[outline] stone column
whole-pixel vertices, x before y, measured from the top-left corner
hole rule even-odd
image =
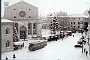
[[[24,25],[26,25],[26,40],[28,37],[28,22]]]
[[[32,38],[33,36],[33,22],[32,24]]]

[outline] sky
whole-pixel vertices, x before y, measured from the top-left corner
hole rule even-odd
[[[90,8],[90,0],[23,0],[24,1],[33,5],[37,7],[38,7],[39,16],[42,15],[40,16],[45,16],[49,14],[49,13],[62,11],[67,12],[69,14],[79,13],[83,13],[85,10],[89,10]],[[4,6],[3,2],[9,2],[9,6],[18,2],[22,0],[20,0],[1,0],[2,6],[1,4],[2,10],[1,11],[3,16],[4,14]]]

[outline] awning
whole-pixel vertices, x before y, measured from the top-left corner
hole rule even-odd
[[[24,43],[22,42],[14,42],[14,45],[22,45]]]

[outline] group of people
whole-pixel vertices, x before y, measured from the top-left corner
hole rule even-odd
[[[17,58],[16,57],[14,53],[13,55],[13,59]],[[6,60],[8,60],[8,57],[6,55]]]

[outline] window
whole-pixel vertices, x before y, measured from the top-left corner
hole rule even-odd
[[[30,8],[29,10],[31,10]]]
[[[30,25],[32,24],[28,23],[28,29],[30,29]]]
[[[75,25],[75,22],[74,23]]]
[[[16,16],[13,17],[16,18]]]
[[[31,18],[31,16],[28,17]]]
[[[80,28],[80,26],[77,27]]]
[[[79,19],[80,21],[80,18]]]
[[[72,17],[71,19],[73,19]]]
[[[82,23],[83,25],[83,22]]]
[[[80,22],[77,23],[80,24]]]
[[[6,34],[9,34],[9,28],[7,26],[6,30]]]
[[[37,23],[33,23],[33,34],[37,34],[37,29],[36,31],[37,27]],[[46,26],[43,27],[46,28]]]
[[[15,7],[14,10],[16,10]]]
[[[70,28],[69,26],[68,29]]]
[[[32,23],[28,23],[28,35],[32,34]]]
[[[36,23],[33,23],[33,29],[36,29]]]
[[[67,25],[67,22],[66,23]]]
[[[10,41],[8,39],[6,42],[6,47],[9,47],[10,45]]]
[[[72,25],[72,22],[71,23]]]
[[[75,26],[74,27],[75,29]]]

